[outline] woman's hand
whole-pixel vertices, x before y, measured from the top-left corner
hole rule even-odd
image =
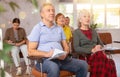
[[[12,42],[14,41],[8,40],[7,43],[11,45],[15,45],[16,44]]]
[[[102,48],[102,46],[100,45],[96,45],[92,50],[93,54],[94,53],[101,50]]]
[[[18,43],[15,43],[15,46],[20,46],[22,44]]]

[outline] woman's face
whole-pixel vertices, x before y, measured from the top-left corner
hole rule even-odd
[[[81,16],[80,17],[79,23],[80,21],[81,23],[81,25],[88,26],[89,26],[90,22],[90,16],[89,12],[83,12]]]
[[[60,15],[57,19],[57,21],[56,21],[59,26],[61,26],[65,25],[65,19],[64,15]]]
[[[18,29],[20,24],[18,23],[13,23],[13,28],[17,30]]]

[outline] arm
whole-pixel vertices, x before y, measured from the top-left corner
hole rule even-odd
[[[64,60],[67,56],[69,52],[69,48],[67,43],[66,40],[62,40],[62,42],[61,43],[64,51],[68,53],[67,54],[59,57],[58,59],[60,60]]]
[[[23,28],[19,28],[21,29],[19,30],[22,35],[21,34],[22,38],[22,41],[21,41],[17,43],[15,43],[16,46],[20,46],[26,43],[27,42],[26,33],[24,29]]]
[[[38,43],[36,42],[28,42],[28,55],[30,56],[43,57],[48,57],[52,56],[53,52],[52,49],[50,52],[46,52],[37,50]]]
[[[38,46],[40,38],[40,32],[39,32],[41,29],[37,24],[33,29],[28,37],[27,45],[28,47],[28,54],[29,56],[42,57],[51,57],[53,53],[53,50],[50,50],[50,52],[47,52],[36,49],[38,48]]]
[[[15,43],[15,46],[21,46],[21,45],[26,43],[26,40],[24,40],[18,43]]]
[[[97,44],[102,46],[103,48],[104,45],[100,38],[98,34],[97,35]]]
[[[10,36],[13,36],[9,34],[11,33],[11,29],[10,28],[6,30],[4,38],[4,42],[5,42],[11,45],[15,45],[15,43],[13,43],[13,42],[10,38]]]
[[[7,44],[8,43],[9,37],[9,33],[8,28],[5,33],[4,40]]]
[[[96,45],[92,45],[88,43],[88,45],[81,45],[81,41],[85,40],[80,38],[83,36],[79,36],[82,34],[78,31],[80,30],[75,30],[73,33],[73,46],[75,51],[80,54],[83,53],[89,54],[93,52],[91,52],[92,48]]]
[[[66,41],[67,40],[63,40],[62,42],[63,50],[67,52],[68,54],[69,52],[69,47]]]

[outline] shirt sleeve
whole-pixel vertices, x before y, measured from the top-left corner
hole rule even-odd
[[[8,40],[9,39],[9,35],[10,31],[9,33],[8,28],[5,33],[4,40]]]
[[[88,54],[93,53],[91,51],[94,45],[90,44],[91,45],[80,45],[80,40],[81,40],[79,35],[80,35],[79,31],[78,33],[76,29],[73,33],[73,44],[75,52],[80,53],[78,54],[84,53]]]
[[[27,37],[29,41],[34,42],[38,42],[40,39],[40,29],[39,25],[36,25],[32,30],[28,37]]]
[[[61,27],[61,34],[62,38],[61,36],[62,40],[66,40],[66,39],[63,29]]]
[[[27,39],[26,34],[26,32],[24,28],[22,28],[23,35],[23,39],[26,40]]]

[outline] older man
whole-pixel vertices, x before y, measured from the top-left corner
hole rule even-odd
[[[49,60],[47,59],[50,57],[51,57],[54,51],[54,49],[64,50],[65,52],[69,53],[69,48],[65,39],[66,39],[62,28],[58,26],[53,23],[54,22],[55,14],[55,10],[53,5],[49,3],[46,3],[45,5],[44,3],[40,11],[41,19],[41,21],[35,26],[34,27],[31,33],[28,38],[29,42],[28,48],[29,52],[29,55],[32,56],[38,56],[43,57],[43,59],[42,72],[46,72],[47,73],[47,77],[59,77],[60,71],[61,70],[65,70],[73,72],[76,74],[76,77],[86,77],[88,69],[88,66],[86,62],[82,60],[78,60],[73,58],[72,59],[68,57],[67,58],[67,54],[59,57],[55,59]],[[38,71],[41,71],[40,68],[39,62],[37,62],[36,67]]]

